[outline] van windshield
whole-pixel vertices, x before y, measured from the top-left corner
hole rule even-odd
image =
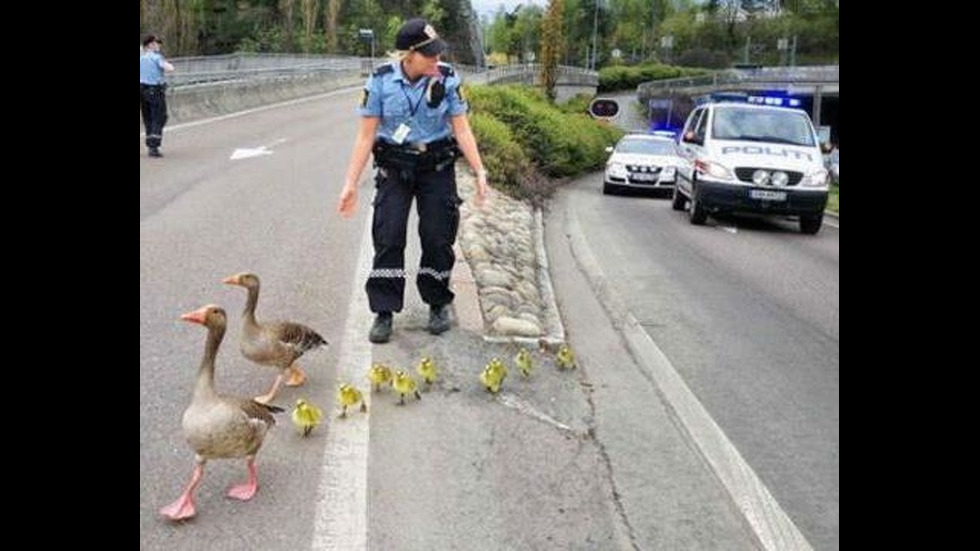
[[[726,140],[744,140],[787,144],[803,146],[814,146],[815,142],[809,118],[803,113],[788,110],[743,108],[733,106],[716,109],[712,125],[712,134],[715,139]]]

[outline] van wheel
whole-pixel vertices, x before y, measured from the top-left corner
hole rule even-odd
[[[692,183],[691,194],[689,201],[689,220],[692,225],[701,225],[705,224],[707,217],[707,213],[697,197],[698,195],[696,186]]]
[[[812,235],[818,233],[822,225],[823,217],[822,213],[817,215],[800,216],[799,222],[800,228],[802,233]]]
[[[686,201],[684,197],[680,192],[676,183],[673,189],[672,202],[672,206],[673,210],[678,211],[683,211],[685,206]]]

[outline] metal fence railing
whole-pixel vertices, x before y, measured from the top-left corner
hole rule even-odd
[[[831,66],[767,67],[751,69],[730,69],[705,75],[662,80],[641,83],[637,88],[637,95],[641,98],[648,98],[659,93],[715,87],[773,83],[792,85],[839,83],[839,65]]]
[[[292,54],[260,54],[238,53],[225,55],[172,58],[171,61],[178,70],[167,75],[167,80],[173,88],[196,84],[290,78],[314,74],[344,76],[356,73],[366,76],[373,67],[383,62],[385,58]],[[533,83],[542,68],[540,64],[503,65],[489,70],[474,66],[456,65],[459,71],[474,82],[489,84],[519,82]],[[558,72],[563,83],[596,86],[598,82],[598,73],[577,67],[559,66]]]

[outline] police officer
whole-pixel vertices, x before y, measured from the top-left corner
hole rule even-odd
[[[424,19],[411,19],[403,25],[396,36],[397,59],[378,67],[369,78],[363,91],[359,109],[360,124],[337,209],[345,217],[352,216],[357,204],[357,183],[372,151],[377,169],[372,228],[374,260],[366,285],[370,309],[377,315],[368,338],[373,343],[388,342],[392,333],[392,313],[402,310],[405,283],[404,254],[409,211],[413,198],[417,203],[422,253],[416,283],[423,301],[430,306],[428,329],[434,335],[449,330],[448,306],[455,297],[448,284],[455,260],[453,248],[458,226],[460,198],[457,193],[454,162],[460,151],[477,177],[476,206],[482,206],[487,188],[487,176],[466,114],[468,106],[460,86],[460,77],[451,66],[438,60],[447,45]]]
[[[166,88],[164,77],[164,71],[174,71],[174,66],[165,60],[160,51],[161,40],[153,34],[145,36],[142,42],[143,50],[140,56],[140,109],[145,128],[145,141],[150,157],[163,157],[159,149],[161,145],[163,128],[167,120],[167,111],[165,94]]]

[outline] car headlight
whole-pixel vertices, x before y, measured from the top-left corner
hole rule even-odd
[[[702,174],[710,177],[714,179],[725,180],[735,180],[735,177],[731,170],[720,164],[715,162],[704,160],[697,160],[695,163],[695,169]]]
[[[826,169],[821,168],[813,171],[804,176],[800,182],[800,186],[805,187],[826,187],[830,184],[828,178],[829,174]]]
[[[626,165],[622,163],[614,162],[607,165],[607,172],[610,176],[620,178],[624,178],[627,176],[627,172]]]

